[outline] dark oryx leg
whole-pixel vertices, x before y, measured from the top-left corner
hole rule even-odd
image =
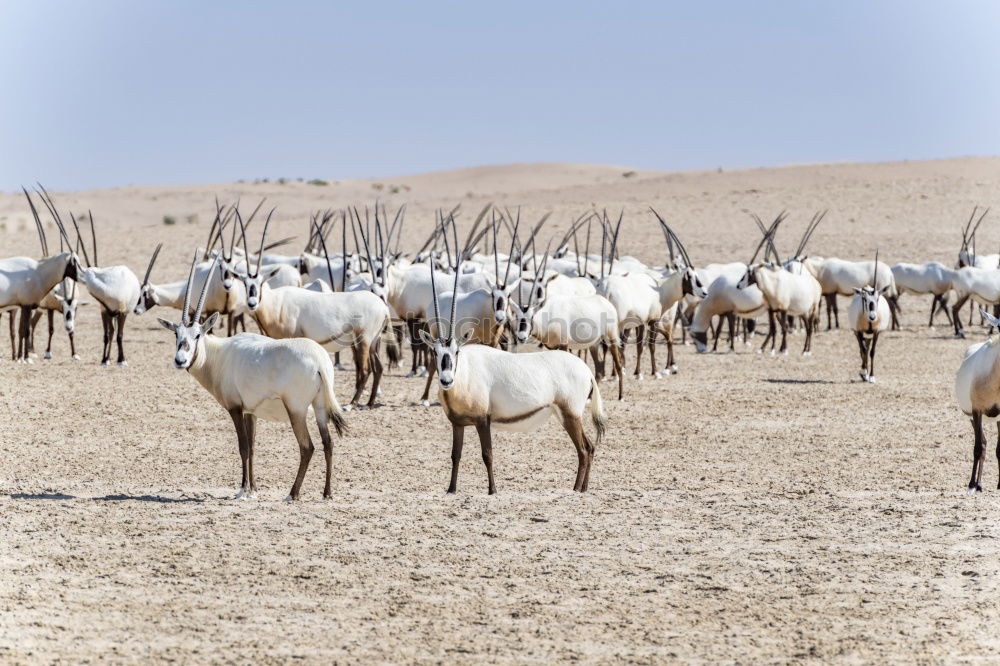
[[[419,339],[417,321],[408,319],[404,322],[407,327],[411,345],[412,360],[410,376],[414,376],[417,374],[418,360],[418,353],[421,348],[422,343]]]
[[[51,358],[51,345],[54,332],[54,310],[47,310],[48,330],[48,339],[46,349],[45,358]]]
[[[768,332],[763,342],[759,351],[762,354],[769,340],[773,340],[775,333],[774,311],[769,309],[768,312]]]
[[[236,430],[238,441],[238,445],[241,462],[242,474],[240,491],[237,496],[238,498],[249,494],[250,490],[249,477],[249,450],[247,445],[247,441],[244,415],[241,407],[235,407],[228,410],[233,421]]]
[[[717,351],[717,347],[723,324],[726,316],[722,315],[719,318],[718,323],[714,330],[713,335],[713,352]]]
[[[871,341],[869,347],[869,358],[870,356],[868,371],[869,381],[873,382],[875,381],[874,372],[874,362],[876,346],[879,335],[878,331],[873,332]]]
[[[421,403],[427,403],[429,400],[429,395],[433,379],[436,372],[436,357],[433,362],[427,365],[427,379],[425,385],[424,391],[420,399]]]
[[[832,330],[832,318],[833,302],[836,296],[835,294],[822,294],[826,304],[827,326],[826,331]]]
[[[29,306],[21,306],[20,333],[20,338],[18,343],[19,357],[23,360],[28,361],[30,351],[29,347],[30,327],[30,321],[33,307]]]
[[[253,465],[255,441],[256,423],[257,417],[251,413],[244,413],[244,429],[247,452],[247,471],[250,491],[256,494],[257,487],[255,481]]]
[[[32,315],[30,331],[30,337],[29,352],[34,350],[34,341],[38,322],[43,314],[41,309],[37,309]],[[46,312],[52,312],[51,310]]]
[[[651,373],[654,377],[657,373],[657,369],[655,357],[655,348],[657,332],[656,323],[650,321],[647,325],[647,342],[650,356],[651,366]]]
[[[125,323],[127,317],[127,313],[117,313],[115,316],[117,323],[116,341],[118,350],[118,354],[117,365],[126,365],[123,344],[123,331]]]
[[[350,403],[353,406],[357,406],[365,387],[370,371],[370,355],[371,350],[370,343],[364,340],[359,340],[352,348],[354,362],[356,367],[356,375],[355,392]]]
[[[491,433],[491,425],[489,417],[475,423],[481,444],[483,461],[486,467],[488,478],[488,494],[495,494],[496,490],[494,478]]]
[[[641,378],[641,358],[643,349],[645,332],[645,323],[636,328],[636,349],[637,355],[634,376],[637,378]]]
[[[974,446],[974,456],[971,476],[968,488],[969,492],[981,492],[981,474],[984,450],[985,438],[982,425],[982,413],[978,411],[973,411],[971,418],[975,441]]]
[[[933,296],[930,314],[929,327],[933,327],[934,323],[934,316],[939,304],[940,296],[935,293]]]
[[[11,360],[16,360],[17,356],[16,352],[15,329],[16,310],[11,310],[9,313],[10,316],[9,321],[9,328],[11,347]]]
[[[860,350],[862,367],[861,376],[862,380],[867,381],[868,375],[868,353],[867,342],[862,332],[855,331]]]
[[[375,345],[371,348],[370,359],[370,363],[373,374],[373,382],[370,397],[366,407],[372,408],[375,407],[380,383],[383,373],[384,368],[383,363],[380,357],[380,343],[377,339]]]
[[[459,465],[461,457],[464,440],[464,426],[453,425],[453,439],[451,459],[452,459],[452,467],[450,484],[446,492],[452,494],[457,491],[457,482]]]
[[[590,352],[595,368],[595,378],[600,382],[604,377],[605,365],[598,352],[598,345],[595,345],[590,348]]]
[[[110,355],[112,327],[111,314],[102,307],[103,343],[101,366],[102,365],[107,365]]]
[[[615,369],[618,378],[619,395],[617,399],[622,400],[623,396],[623,378],[622,357],[617,344],[614,343],[610,345],[609,344]]]
[[[839,312],[837,300],[837,293],[831,294],[831,301],[832,303],[835,322],[835,327],[839,330]]]
[[[968,326],[972,327],[973,323],[973,316],[975,308],[975,306],[974,302],[970,302],[970,308],[968,322]]]
[[[956,337],[963,338],[965,337],[962,328],[960,312],[961,308],[970,297],[966,294],[966,295],[959,297],[952,309],[952,319]]]
[[[899,330],[900,328],[898,317],[899,314],[898,297],[890,297],[886,299],[890,308],[891,320],[891,330]]]
[[[314,446],[311,440],[304,414],[294,414],[285,404],[293,431],[298,442],[300,450],[300,460],[298,470],[289,497],[292,501],[299,499],[301,487],[305,474],[314,451]]]
[[[729,339],[729,345],[731,353],[735,351],[735,341],[737,333],[736,329],[737,323],[735,313],[731,312],[726,315],[726,319],[728,323]]]
[[[787,340],[788,318],[784,312],[779,312],[778,316],[781,326],[782,340],[779,352],[783,354],[787,353]]]
[[[332,439],[329,430],[327,414],[325,409],[316,409],[314,404],[314,410],[321,439],[324,451],[325,465],[325,480],[323,496],[325,499],[332,498],[331,482],[332,472]]]
[[[586,440],[582,423],[579,417],[563,410],[563,425],[575,447],[578,455],[578,470],[573,488],[574,491],[583,492],[585,488],[585,483],[589,471],[590,459],[590,454],[592,447]]]

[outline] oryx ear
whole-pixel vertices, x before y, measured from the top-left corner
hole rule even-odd
[[[235,267],[232,271],[238,278],[243,279],[249,276],[244,266],[240,265],[240,266]]]
[[[547,278],[544,278],[544,283],[547,284],[558,277],[559,277],[560,273],[556,273]]]
[[[419,336],[422,342],[430,348],[434,348],[436,344],[436,340],[430,334],[427,330],[423,329],[419,329]]]
[[[861,294],[863,293],[863,289],[861,288],[853,288],[853,292],[856,294]]]
[[[52,294],[55,299],[60,302],[64,302],[65,298],[60,294],[58,293],[54,293]]]
[[[464,332],[460,337],[458,341],[458,345],[460,346],[464,345],[471,339],[474,334],[474,329],[469,329]]]
[[[204,333],[209,333],[214,327],[218,323],[219,317],[219,312],[214,312],[209,316],[205,322],[202,327]]]
[[[265,282],[276,275],[281,269],[281,265],[276,265],[262,269],[261,274],[261,278]]]
[[[157,318],[157,320],[161,326],[168,330],[172,332],[176,332],[176,325],[172,322],[166,320],[162,318]]]
[[[884,295],[890,288],[893,285],[886,285],[886,286],[880,289],[879,291],[880,295]]]
[[[90,305],[90,302],[80,301],[77,302],[77,307],[81,307],[85,306]]]

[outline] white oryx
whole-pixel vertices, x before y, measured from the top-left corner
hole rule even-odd
[[[452,469],[448,492],[455,494],[466,426],[474,426],[479,436],[488,478],[488,494],[496,493],[492,461],[492,429],[531,432],[543,425],[554,414],[559,416],[577,451],[578,468],[573,490],[583,492],[588,489],[590,467],[596,447],[600,445],[606,428],[600,391],[597,382],[584,362],[571,354],[561,351],[546,351],[529,354],[516,354],[481,345],[467,344],[454,333],[455,310],[451,312],[450,322],[443,321],[434,283],[434,320],[440,323],[438,337],[421,330],[424,343],[434,350],[439,377],[439,398],[443,410],[452,425]],[[590,401],[590,416],[597,432],[593,440],[586,434],[583,423],[589,397]],[[461,272],[456,269],[455,290]]]
[[[0,312],[19,308],[21,314],[15,358],[20,362],[32,363],[30,356],[31,313],[59,283],[66,279],[77,280],[82,270],[76,255],[71,252],[62,252],[53,256],[48,256],[48,249],[43,227],[33,201],[26,189],[22,188],[34,218],[42,247],[43,258],[37,261],[28,257],[16,257],[0,260]],[[47,192],[42,188],[38,195],[49,210],[62,238],[68,247],[72,247],[61,220]]]
[[[861,379],[866,382],[874,383],[874,361],[877,342],[881,332],[889,328],[891,321],[891,311],[885,295],[894,287],[891,283],[879,288],[879,275],[873,271],[870,275],[872,284],[856,288],[849,307],[848,316],[851,327],[854,331],[859,345],[862,365],[860,375]],[[878,265],[878,252],[874,263],[868,262],[872,266]]]
[[[768,310],[771,351],[773,355],[776,336],[775,319],[780,326],[782,337],[779,353],[787,354],[787,333],[789,317],[802,317],[805,323],[805,338],[802,355],[811,355],[811,342],[819,317],[821,290],[819,282],[807,271],[793,273],[785,269],[773,243],[774,236],[784,218],[783,213],[775,219],[770,228],[766,230],[760,245],[768,244],[776,262],[772,264],[766,261],[758,264],[748,263],[746,271],[736,287],[742,290],[754,285],[760,289]],[[758,225],[763,229],[763,223],[754,215]]]
[[[98,264],[98,252],[93,217],[88,210],[94,259],[92,264],[84,243],[81,247],[87,267],[80,273],[79,280],[100,305],[103,325],[103,344],[101,366],[108,365],[111,354],[113,334],[118,351],[117,366],[127,366],[123,345],[124,327],[128,314],[134,311],[140,299],[140,284],[136,276],[126,265],[115,265],[101,268]],[[71,213],[72,222],[79,232],[75,216]]]
[[[189,319],[190,294],[193,288],[197,258],[195,253],[185,291],[180,323],[157,319],[163,327],[175,333],[176,347],[173,363],[175,368],[186,370],[229,412],[235,426],[242,465],[242,480],[238,498],[255,494],[256,485],[253,473],[253,456],[257,418],[290,423],[299,445],[300,462],[288,499],[298,500],[303,479],[314,450],[307,423],[308,409],[313,408],[327,463],[323,497],[331,497],[332,443],[328,425],[332,423],[339,436],[344,434],[346,424],[334,392],[334,369],[330,357],[316,342],[307,339],[275,340],[247,332],[226,339],[207,335],[218,320],[219,313],[212,313],[202,325],[200,318],[209,286],[203,286],[194,315]]]
[[[80,356],[76,353],[74,336],[75,330],[76,312],[79,306],[88,305],[79,298],[76,281],[67,279],[63,281],[50,291],[40,303],[31,320],[31,342],[30,347],[34,350],[34,337],[37,325],[44,311],[47,316],[48,328],[48,336],[46,350],[43,359],[52,359],[51,348],[52,340],[54,333],[54,314],[59,311],[63,317],[63,324],[68,336],[72,360],[80,360]]]
[[[947,307],[948,303],[947,297],[957,276],[957,272],[936,261],[922,264],[898,263],[891,267],[896,288],[899,294],[932,295],[932,301],[929,322],[928,326],[933,326],[934,318],[937,311],[943,311],[951,324],[951,315]]]
[[[353,353],[356,372],[355,392],[351,400],[351,406],[357,406],[370,374],[375,373],[368,407],[374,407],[383,370],[381,360],[372,350],[377,349],[382,333],[391,323],[388,307],[379,297],[368,291],[323,293],[296,287],[271,288],[266,281],[277,268],[265,273],[259,263],[253,273],[241,272],[237,273],[246,290],[247,306],[264,335],[278,339],[305,337],[316,342],[329,351],[336,352],[350,348]],[[265,242],[268,225],[265,221],[261,247]]]
[[[956,337],[963,338],[965,337],[960,315],[960,309],[969,299],[982,306],[995,306],[1000,304],[1000,270],[993,268],[983,268],[972,266],[966,266],[956,270],[952,284],[952,288],[956,295],[956,300],[952,308],[952,320]]]
[[[839,312],[836,299],[838,295],[851,296],[856,290],[869,284],[875,271],[878,283],[882,284],[886,299],[892,301],[897,295],[892,270],[887,264],[879,262],[876,269],[873,261],[862,261],[856,262],[833,258],[808,257],[801,263],[819,281],[823,295],[826,299],[827,331],[833,326],[839,328]],[[833,324],[831,324],[831,311],[833,316]]]
[[[956,375],[955,386],[955,394],[959,407],[971,420],[974,433],[974,452],[971,478],[968,485],[968,493],[982,492],[982,472],[985,448],[987,442],[982,420],[996,421],[1000,415],[1000,338],[993,336],[986,341],[969,347]],[[981,308],[981,315],[990,325],[1000,330],[1000,320]],[[996,452],[1000,463],[1000,446]],[[1000,438],[1000,422],[998,422],[998,438]]]

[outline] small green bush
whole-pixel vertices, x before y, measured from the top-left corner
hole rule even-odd
[[[168,226],[172,226],[176,224],[176,220],[175,217],[168,215],[163,215],[163,224]]]

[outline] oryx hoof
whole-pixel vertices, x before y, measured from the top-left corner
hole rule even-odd
[[[121,367],[128,366],[128,365],[127,361],[123,360],[118,362],[117,361],[117,365]]]
[[[975,495],[982,492],[982,491],[981,487],[977,486],[973,487],[969,487],[966,492],[969,496]]]
[[[639,374],[635,374],[634,377],[636,380],[641,381],[645,378],[644,377],[642,373],[637,373]]]
[[[802,354],[804,356],[811,356],[813,352],[809,351],[803,351]]]
[[[424,407],[430,407],[430,401],[428,400],[422,400],[421,402],[420,400],[420,405]]]
[[[81,358],[79,354],[76,354],[72,355],[72,360],[79,361],[77,360],[81,360]]]
[[[104,360],[105,361],[101,361],[100,365],[102,366],[106,366],[110,363],[108,361]]]
[[[294,501],[295,498],[290,494],[283,500],[286,502],[290,502]]]
[[[871,383],[876,383],[876,378],[873,376],[869,375],[867,379],[868,382]]]
[[[383,394],[383,392],[381,388],[379,388],[376,392],[376,396],[380,398]]]
[[[24,361],[28,364],[32,364],[34,363],[33,359],[29,357]]]
[[[52,359],[52,355],[51,352],[46,351],[44,354],[43,359],[46,360],[50,360]]]
[[[427,376],[429,374],[427,370],[426,369],[422,369],[418,374],[418,376],[422,378]]]
[[[776,351],[772,349],[771,351],[770,349],[769,355],[773,357],[776,355]]]
[[[788,355],[788,351],[786,350],[785,350],[781,352],[781,355],[786,356]]]
[[[659,371],[657,371],[653,376],[654,379],[660,379],[663,377],[663,373]]]
[[[334,366],[336,371],[345,371],[346,367],[341,363],[338,363]]]
[[[416,376],[416,373],[412,370],[406,374],[405,377],[407,378],[411,378]]]
[[[670,365],[670,370],[671,374],[678,374],[679,370],[677,365],[675,364]]]

